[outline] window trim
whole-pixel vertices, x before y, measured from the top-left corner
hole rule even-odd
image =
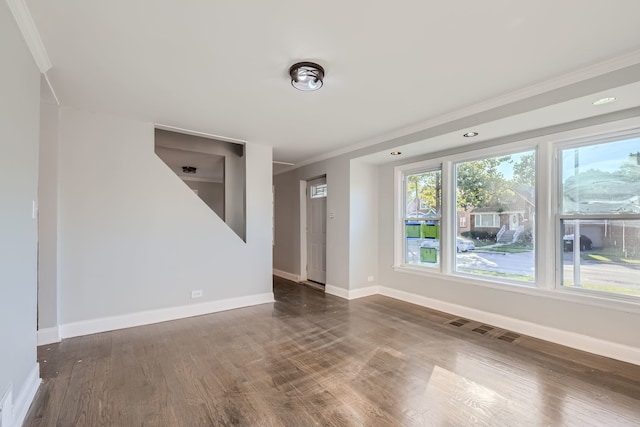
[[[400,177],[401,181],[401,212],[400,214],[402,218],[401,223],[401,233],[403,237],[401,245],[401,253],[394,254],[395,264],[400,264],[406,266],[416,267],[416,264],[409,264],[405,262],[406,249],[405,224],[407,220],[420,220],[420,218],[412,218],[406,216],[406,208],[409,202],[407,199],[406,182],[407,176],[427,173],[432,172],[440,172],[441,186],[441,203],[443,202],[442,195],[444,192],[442,163],[434,163],[430,161],[428,162],[420,162],[420,164],[424,163],[425,167],[417,167],[403,171]],[[431,265],[419,265],[419,267],[432,271],[442,272],[442,255],[439,261]],[[437,219],[440,223],[440,234],[442,237],[442,230],[443,206],[441,206],[441,211]],[[440,246],[443,240],[440,237],[439,244]],[[442,253],[441,245],[438,252]]]
[[[521,153],[525,151],[534,151],[537,165],[539,158],[539,142],[535,140],[525,140],[497,146],[485,147],[464,152],[440,156],[431,159],[397,165],[394,169],[395,183],[395,211],[394,216],[396,225],[394,229],[394,270],[412,272],[423,270],[430,274],[441,275],[446,278],[451,277],[465,278],[478,283],[499,283],[508,287],[537,287],[540,280],[538,272],[539,265],[538,258],[538,246],[534,251],[534,277],[532,282],[503,279],[487,276],[487,277],[456,271],[455,267],[457,219],[452,221],[452,215],[457,215],[456,197],[445,197],[445,195],[454,194],[457,184],[455,169],[456,164],[471,161],[504,156]],[[404,234],[405,176],[435,170],[441,167],[441,185],[442,205],[440,225],[440,257],[439,268],[404,263],[404,245],[403,238]],[[538,179],[536,179],[536,201],[538,197]],[[536,241],[538,232],[536,228]]]
[[[474,227],[487,228],[500,228],[500,218],[498,213],[487,212],[485,213],[470,213],[474,218]],[[493,216],[492,217],[492,225],[490,226],[480,224],[479,226],[477,222],[478,218],[479,217],[486,216],[490,215]]]
[[[318,183],[320,184],[315,184],[310,186],[310,198],[326,198],[328,193],[327,192],[327,184],[325,183]],[[323,188],[322,192],[317,192],[318,188]]]
[[[585,292],[581,289],[571,290],[557,286],[560,278],[559,246],[555,242],[560,241],[560,223],[557,219],[559,186],[557,161],[559,148],[593,143],[597,140],[603,142],[634,136],[640,132],[640,117],[636,116],[574,129],[534,136],[528,139],[500,143],[491,141],[470,145],[468,151],[460,152],[460,148],[435,152],[436,156],[426,160],[427,153],[422,153],[422,161],[407,160],[396,162],[393,169],[394,177],[394,206],[393,243],[394,257],[392,268],[394,272],[432,278],[436,277],[445,281],[558,300],[619,311],[640,311],[640,301],[637,297],[617,298],[612,294]],[[448,194],[454,185],[455,176],[451,172],[453,162],[473,160],[486,155],[500,156],[529,149],[536,150],[536,244],[536,280],[534,284],[504,283],[495,279],[485,280],[477,276],[472,277],[456,274],[446,274],[451,268],[446,257],[442,263],[443,273],[428,269],[403,265],[397,258],[400,248],[401,222],[398,195],[402,193],[402,172],[437,163],[442,159],[442,195]],[[443,198],[442,218],[448,217],[452,209],[450,197]],[[448,221],[442,221],[441,236],[449,235]]]
[[[565,150],[610,143],[627,139],[640,138],[640,123],[627,129],[620,129],[595,135],[584,135],[574,138],[568,138],[553,144],[553,150],[555,161],[552,179],[556,182],[550,184],[549,188],[555,188],[552,215],[554,223],[555,237],[555,242],[562,242],[562,229],[561,225],[563,220],[600,220],[604,219],[617,220],[640,220],[640,214],[613,214],[609,213],[597,214],[564,214],[561,195],[563,187],[562,180],[562,159],[561,152]],[[561,243],[555,245],[554,259],[555,271],[552,290],[573,295],[587,296],[608,301],[629,303],[640,306],[640,296],[635,296],[587,289],[580,287],[569,287],[563,285],[563,249]]]

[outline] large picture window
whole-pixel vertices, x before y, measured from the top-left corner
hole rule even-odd
[[[518,285],[525,292],[557,292],[577,298],[587,297],[640,303],[640,131],[636,129],[588,138],[582,130],[557,136],[564,141],[554,141],[553,135],[496,147],[488,147],[445,155],[422,162],[396,166],[397,201],[396,214],[395,269],[426,275],[456,276],[456,280],[491,286]]]
[[[562,255],[562,286],[571,289],[583,289],[611,294],[640,296],[640,282],[637,277],[640,266],[640,138],[630,138],[620,140],[560,149],[560,208],[559,223],[561,239],[559,243]]]
[[[456,207],[459,212],[469,213],[474,219],[472,229],[464,230],[459,227],[456,231],[456,247],[458,252],[455,262],[455,270],[461,273],[519,281],[535,282],[535,258],[534,247],[535,225],[535,151],[527,151],[496,157],[488,157],[466,162],[460,162],[455,165],[456,183]]]
[[[439,266],[440,260],[441,197],[441,170],[439,169],[425,170],[405,175],[404,184],[404,263],[431,266]]]

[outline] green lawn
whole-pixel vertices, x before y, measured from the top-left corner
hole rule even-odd
[[[460,268],[459,271],[478,275],[485,276],[504,278],[508,279],[512,279],[529,282],[533,282],[533,278],[530,276],[499,272],[497,271],[493,271],[476,269],[464,268]]]
[[[587,260],[602,262],[613,262],[640,265],[640,259],[636,258],[624,258],[621,254],[608,251],[599,251],[594,253],[584,253],[581,255],[582,259]]]
[[[529,252],[533,251],[533,244],[529,244],[521,242],[516,242],[514,243],[498,246],[487,248],[483,248],[483,250],[496,252],[509,253],[518,253]]]

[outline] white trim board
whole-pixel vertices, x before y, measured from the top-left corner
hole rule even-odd
[[[325,292],[344,299],[351,300],[377,294],[462,317],[489,324],[497,327],[587,352],[634,364],[640,366],[640,348],[604,340],[564,330],[554,328],[468,307],[442,301],[411,293],[382,286],[373,286],[365,288],[350,290],[326,284]]]
[[[34,22],[25,0],[6,0],[9,7],[20,30],[29,49],[41,73],[45,73],[52,68],[52,65],[45,48],[38,30]]]
[[[22,388],[13,405],[13,418],[12,423],[9,424],[9,427],[17,427],[22,425],[32,402],[42,381],[39,376],[39,364],[36,363],[29,374]]]
[[[275,302],[273,292],[264,293],[197,304],[160,309],[82,321],[63,324],[59,326],[60,337],[64,339],[74,337],[151,324],[208,314],[239,308]]]
[[[60,337],[59,328],[57,327],[39,329],[37,332],[37,345],[40,346],[59,342],[61,341]]]
[[[302,280],[300,276],[295,274],[280,270],[274,268],[272,271],[273,275],[281,278],[295,282],[301,282]]]
[[[340,297],[341,298],[349,300],[352,300],[373,295],[379,294],[379,286],[373,286],[351,290],[349,290],[339,287],[327,284],[325,287],[325,293]]]
[[[379,287],[379,294],[385,296],[462,317],[489,324],[497,327],[576,349],[630,363],[640,366],[640,348],[603,340],[572,332],[541,325],[480,310],[434,299],[407,292],[385,287]]]

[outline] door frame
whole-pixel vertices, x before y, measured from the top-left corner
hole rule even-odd
[[[298,278],[299,282],[303,282],[308,280],[308,272],[307,268],[308,260],[308,253],[307,246],[308,242],[307,235],[307,200],[308,182],[322,178],[327,179],[326,174],[317,176],[304,180],[300,180],[299,187],[299,195],[300,199],[299,203],[300,209],[299,208],[300,218],[299,222],[300,250],[300,266]],[[327,236],[329,232],[328,227],[329,212],[327,210],[326,214],[327,228]],[[325,260],[326,258],[326,248],[325,250]]]
[[[300,237],[300,268],[299,281],[307,281],[307,234],[306,230],[307,226],[307,200],[306,196],[307,190],[307,180],[301,180],[300,183],[300,227],[299,231]]]

